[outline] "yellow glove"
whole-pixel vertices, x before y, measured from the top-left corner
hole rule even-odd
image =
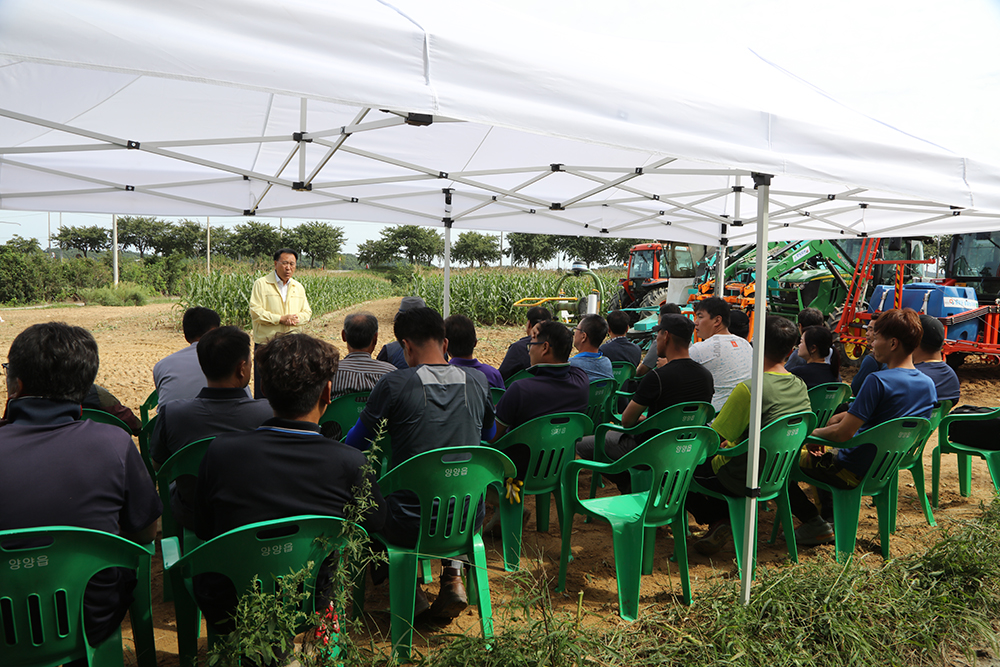
[[[522,480],[517,480],[513,478],[506,478],[505,484],[506,486],[506,497],[509,502],[514,503],[521,503],[521,493],[524,483]]]

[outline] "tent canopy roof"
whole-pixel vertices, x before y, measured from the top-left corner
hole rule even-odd
[[[0,5],[0,208],[155,215],[260,215],[420,224],[460,228],[682,240],[714,245],[724,235],[736,244],[753,240],[756,206],[751,172],[772,173],[771,240],[868,235],[914,235],[994,229],[1000,209],[1000,166],[959,155],[852,111],[747,49],[704,38],[628,42],[532,23],[498,5],[357,2],[347,5],[303,1],[109,2],[10,0]]]

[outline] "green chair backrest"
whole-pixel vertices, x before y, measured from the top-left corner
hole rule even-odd
[[[381,477],[377,483],[384,496],[401,490],[409,490],[417,496],[420,508],[420,533],[414,551],[439,557],[471,552],[473,536],[476,530],[477,505],[490,484],[503,482],[506,477],[514,477],[515,471],[514,464],[505,455],[491,447],[472,446],[440,448],[417,455],[398,465]]]
[[[664,526],[683,506],[695,468],[705,460],[709,454],[719,447],[719,436],[713,429],[703,426],[695,426],[668,430],[648,440],[617,461],[615,466],[628,467],[647,466],[651,471],[652,484],[646,498],[643,514],[643,526]]]
[[[150,472],[151,477],[155,477],[155,472],[152,467],[151,456],[151,438],[152,434],[155,429],[158,417],[157,415],[153,415],[149,421],[144,423],[138,436],[140,453]]]
[[[262,592],[273,593],[276,588],[276,577],[300,570],[311,560],[315,565],[306,583],[307,591],[313,591],[320,564],[330,553],[340,548],[342,528],[349,522],[337,517],[303,515],[276,520],[253,523],[227,532],[195,547],[176,560],[176,538],[169,538],[173,546],[164,545],[164,567],[174,573],[178,573],[186,580],[207,572],[216,572],[230,578],[240,597],[248,590],[254,577],[260,578]],[[312,610],[314,596],[310,596],[304,603]],[[361,536],[365,534],[361,526],[354,526]]]
[[[520,370],[505,381],[505,386],[508,390],[513,383],[526,378],[534,377],[534,374],[530,372],[530,368]]]
[[[929,424],[929,428],[925,437],[918,440],[901,460],[899,464],[899,469],[907,469],[916,462],[918,458],[922,459],[923,450],[931,433],[938,428],[944,417],[948,415],[953,405],[953,401],[939,401],[935,406],[928,420]]]
[[[144,427],[150,420],[150,412],[158,406],[158,393],[156,389],[154,389],[140,406],[140,415],[141,423]]]
[[[119,427],[131,436],[132,434],[131,430],[127,424],[117,417],[109,413],[102,410],[89,408],[82,408],[82,420],[91,420],[100,423],[107,424]]]
[[[320,425],[334,420],[340,425],[342,432],[342,440],[357,422],[359,416],[366,406],[370,393],[366,391],[346,394],[333,400],[329,405],[319,421]]]
[[[710,402],[686,402],[670,406],[648,417],[630,429],[642,433],[651,430],[663,431],[675,428],[706,425],[715,417],[715,411]]]
[[[851,397],[851,388],[849,384],[837,382],[818,385],[810,389],[808,393],[812,411],[816,414],[818,428],[825,426],[836,409]]]
[[[173,514],[170,499],[170,484],[183,476],[190,476],[197,477],[201,462],[210,444],[214,440],[214,436],[192,442],[176,452],[167,459],[157,472],[156,479],[159,493],[163,507],[163,512],[161,518],[161,528],[163,537],[171,537],[180,535],[180,528]],[[193,530],[193,526],[187,527]]]
[[[91,664],[123,664],[119,631],[98,647],[90,647],[83,631],[83,601],[86,584],[94,574],[111,566],[141,570],[144,562],[147,572],[154,545],[144,547],[125,539],[105,532],[73,527],[53,526],[0,532],[0,551],[4,565],[0,595],[0,614],[3,620],[3,634],[0,638],[0,662],[5,665],[56,665],[87,657]],[[106,653],[101,659],[94,656],[95,652]],[[118,641],[117,648],[107,643]]]
[[[620,390],[626,381],[635,377],[636,367],[628,361],[616,361],[612,362],[613,374],[617,384],[616,389]]]
[[[517,444],[526,445],[531,451],[523,489],[524,494],[538,494],[553,491],[558,488],[561,472],[566,462],[573,460],[576,455],[575,444],[584,436],[593,432],[593,424],[587,416],[579,413],[557,413],[532,419],[506,434],[492,446],[499,450],[503,450]]]
[[[611,400],[617,388],[615,379],[607,379],[590,382],[589,389],[589,399],[586,413],[595,427],[600,424],[609,421],[610,417],[611,404]]]
[[[930,433],[930,420],[911,417],[903,417],[891,420],[860,433],[844,444],[845,448],[871,444],[877,448],[877,453],[872,464],[860,484],[863,488],[863,495],[874,495],[880,492],[889,481],[897,475],[900,464],[914,446],[927,438]]]
[[[491,401],[494,407],[498,404],[505,392],[505,389],[496,387],[490,387],[490,393]]]
[[[759,500],[768,500],[777,497],[787,486],[792,465],[797,462],[801,448],[806,438],[815,427],[817,419],[813,412],[804,411],[778,418],[767,424],[760,434],[760,449],[763,456],[758,472],[758,486],[760,490]],[[720,454],[726,455],[727,450],[720,450]],[[742,443],[744,452],[748,443]]]

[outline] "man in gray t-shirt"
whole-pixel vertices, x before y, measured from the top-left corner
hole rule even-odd
[[[481,440],[491,440],[495,432],[494,410],[486,377],[480,370],[447,364],[445,359],[446,347],[444,320],[435,310],[424,307],[398,313],[394,325],[394,333],[403,350],[408,367],[385,374],[375,386],[357,423],[347,435],[344,442],[359,449],[368,449],[383,421],[391,442],[391,465],[395,466],[418,454],[444,447],[479,445]],[[420,528],[419,509],[411,492],[399,492],[387,496],[389,511],[382,533],[391,544],[410,547],[416,544]],[[445,560],[441,578],[441,593],[429,610],[434,616],[451,620],[469,604],[461,580],[461,562]],[[418,614],[426,604],[418,585]]]
[[[695,304],[695,322],[697,333],[703,340],[691,346],[689,350],[690,358],[699,363],[712,373],[715,392],[711,403],[716,410],[720,411],[734,388],[741,382],[751,377],[753,349],[747,340],[731,334],[728,329],[730,308],[729,304],[720,298],[712,297]]]

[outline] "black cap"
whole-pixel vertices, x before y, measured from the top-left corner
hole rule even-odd
[[[945,330],[943,325],[937,318],[922,313],[919,318],[923,331],[920,347],[924,350],[930,352],[935,352],[942,348],[945,337]]]
[[[685,316],[677,314],[668,314],[660,317],[659,324],[651,329],[652,332],[666,331],[672,335],[684,340],[690,342],[695,328],[694,322]]]

